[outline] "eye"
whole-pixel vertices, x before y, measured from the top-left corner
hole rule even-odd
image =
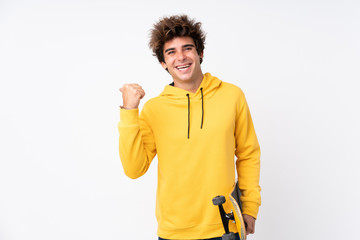
[[[173,55],[175,52],[176,51],[168,51],[168,55]]]

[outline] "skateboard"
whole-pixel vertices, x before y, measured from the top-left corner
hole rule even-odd
[[[240,240],[246,240],[246,227],[242,216],[240,196],[241,195],[240,190],[238,186],[238,182],[236,182],[232,192],[229,196],[229,197],[231,204],[231,211],[230,213],[226,213],[222,205],[226,202],[226,200],[225,196],[217,196],[212,199],[214,205],[218,206],[223,225],[224,227],[225,233],[222,237],[222,240],[235,240],[235,233],[231,232],[229,232],[229,224],[228,226],[229,221],[235,221],[236,226],[239,234]]]

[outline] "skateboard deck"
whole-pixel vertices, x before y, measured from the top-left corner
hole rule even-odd
[[[229,197],[231,202],[232,208],[232,210],[234,214],[235,221],[239,234],[240,240],[246,240],[246,226],[245,226],[242,214],[241,204],[240,197],[241,195],[240,190],[238,186],[238,183],[236,183],[232,192]]]
[[[222,204],[225,203],[226,199],[224,196],[216,196],[213,200],[213,204],[218,206],[219,208],[220,214],[223,224],[225,232],[225,233],[222,237],[223,240],[234,240],[235,238],[235,234],[231,232],[229,232],[229,227],[228,225],[229,221],[235,221],[235,222],[238,232],[240,240],[246,240],[246,226],[245,226],[242,214],[241,203],[240,198],[241,194],[240,190],[238,186],[238,182],[236,182],[234,186],[233,190],[229,196],[229,197],[231,204],[231,211],[230,213],[226,213],[223,208]]]

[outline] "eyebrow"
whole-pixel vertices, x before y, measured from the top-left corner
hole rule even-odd
[[[191,47],[195,47],[195,45],[193,44],[186,44],[182,46],[182,48]],[[164,53],[167,53],[169,51],[175,50],[175,48],[169,48],[165,50]]]
[[[169,48],[164,51],[165,53],[172,50],[175,50],[175,48]]]
[[[183,48],[190,47],[195,47],[194,44],[187,44],[182,46]]]

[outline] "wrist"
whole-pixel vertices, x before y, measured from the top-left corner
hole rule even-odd
[[[133,107],[123,106],[118,106],[122,109],[128,110],[137,109],[137,107]]]

